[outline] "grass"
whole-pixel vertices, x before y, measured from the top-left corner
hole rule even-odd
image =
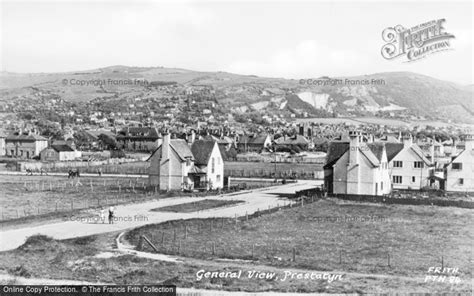
[[[156,225],[149,225],[129,232],[126,238],[136,245],[140,235],[155,238],[154,243],[164,253],[202,259],[214,258],[247,259],[253,260],[259,264],[282,267],[290,267],[317,270],[339,270],[368,273],[396,274],[409,276],[416,275],[423,276],[430,266],[441,266],[441,256],[444,261],[444,266],[457,267],[469,278],[471,274],[470,252],[474,239],[472,224],[474,216],[472,210],[423,206],[380,205],[358,204],[333,200],[322,200],[302,207],[282,210],[276,213],[237,223],[232,219],[204,219],[182,220]],[[372,222],[361,222],[361,218],[368,219],[373,216]],[[296,261],[291,260],[295,249]],[[391,267],[387,266],[389,254]],[[186,225],[186,239],[184,235],[184,225]]]
[[[225,220],[224,229],[215,219],[212,233],[206,228],[197,233],[197,229],[189,231],[186,249],[181,255],[191,256],[182,263],[163,262],[127,255],[102,259],[95,255],[111,248],[117,232],[60,241],[43,236],[30,237],[25,244],[15,250],[0,253],[0,271],[31,278],[69,279],[120,284],[154,284],[165,283],[185,287],[239,291],[262,291],[340,293],[448,292],[468,292],[472,289],[470,285],[471,268],[468,255],[472,241],[472,231],[469,227],[472,219],[472,211],[463,209],[402,206],[379,206],[326,200],[300,208],[285,209],[273,214],[262,216],[247,223],[235,225],[235,221]],[[249,271],[275,272],[281,277],[285,271],[296,266],[305,267],[312,272],[318,267],[329,270],[334,268],[343,272],[364,271],[371,273],[395,273],[410,276],[406,278],[396,276],[385,278],[344,273],[343,280],[330,283],[319,280],[301,280],[295,279],[287,281],[243,278],[233,279],[197,279],[196,273],[200,270],[221,272],[242,270],[244,275]],[[254,263],[208,261],[193,259],[206,243],[203,238],[218,242],[217,246],[236,246],[226,249],[228,254],[241,254],[245,242],[258,244]],[[437,262],[424,262],[425,255],[436,256],[440,248],[444,250],[445,266],[461,268],[463,283],[456,285],[437,283],[425,283],[423,279],[429,266],[438,266]],[[399,217],[405,223],[385,221],[380,223],[313,222],[311,218],[334,215],[340,216],[373,215],[394,219]],[[394,256],[392,269],[367,261],[367,255],[380,248],[404,255],[405,259]],[[136,236],[146,231],[171,230],[184,224],[185,220],[142,228],[131,233],[127,239],[134,241]],[[341,246],[357,260],[339,265],[331,256]],[[264,255],[263,243],[273,242],[273,248],[284,255],[281,262]],[[298,245],[297,262],[291,262],[285,248]],[[205,223],[211,220],[187,220],[188,227],[192,223]],[[324,266],[317,266],[314,262],[326,262]],[[208,251],[204,258],[212,258]],[[217,257],[229,257],[220,255],[219,247]],[[272,246],[266,245],[269,251]]]
[[[158,197],[164,197],[163,193],[153,194],[143,189],[143,184],[146,184],[147,180],[128,179],[122,178],[93,178],[81,177],[79,182],[83,185],[76,186],[77,179],[73,181],[65,177],[49,176],[9,176],[0,176],[0,203],[2,206],[1,220],[24,219],[33,216],[48,216],[57,213],[62,213],[74,211],[81,209],[94,208],[104,206],[111,204],[118,204],[144,200]]]
[[[244,201],[230,200],[223,200],[207,199],[205,200],[199,201],[174,205],[152,209],[151,211],[164,212],[187,213],[199,211],[216,208],[227,206],[235,205]]]

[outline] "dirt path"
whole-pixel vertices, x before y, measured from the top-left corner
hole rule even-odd
[[[115,207],[115,211],[117,220],[115,224],[109,224],[98,221],[98,213],[90,216],[87,220],[81,220],[77,217],[72,217],[67,221],[57,222],[49,224],[37,225],[25,225],[20,228],[12,229],[3,229],[0,232],[0,251],[4,251],[14,249],[23,244],[28,237],[37,234],[49,235],[55,239],[68,239],[78,237],[118,231],[130,229],[149,224],[161,223],[172,220],[196,218],[225,217],[244,216],[246,213],[251,214],[257,211],[274,207],[288,203],[288,200],[279,198],[277,194],[291,194],[297,191],[315,187],[313,186],[320,185],[321,181],[300,181],[296,183],[233,194],[202,198],[191,197],[171,198],[134,204],[124,205]],[[219,198],[229,200],[242,200],[246,202],[235,205],[235,206],[190,213],[152,212],[151,209],[183,203],[185,203],[207,199],[208,198]]]

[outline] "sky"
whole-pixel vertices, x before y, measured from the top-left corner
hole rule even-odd
[[[115,65],[175,67],[203,71],[225,71],[234,73],[298,79],[360,75],[396,71],[410,71],[463,84],[473,84],[473,1],[418,2],[400,1],[263,1],[259,2],[241,1],[175,1],[171,2],[155,1],[17,1],[1,0],[1,30],[0,63],[2,71],[27,73],[46,72],[62,72],[84,70]],[[451,50],[432,54],[419,61],[407,63],[400,59],[386,60],[381,55],[381,48],[385,43],[382,39],[382,30],[398,25],[409,27],[441,18],[447,19],[444,25],[445,31],[456,36],[451,41]]]

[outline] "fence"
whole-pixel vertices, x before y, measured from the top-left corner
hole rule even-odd
[[[67,179],[59,181],[31,181],[25,180],[12,188],[5,191],[6,198],[2,202],[2,210],[0,217],[3,221],[15,219],[20,219],[32,216],[50,215],[66,213],[86,209],[91,209],[132,202],[158,197],[163,193],[158,191],[157,187],[148,186],[147,182],[137,178],[127,179],[75,178],[77,179]],[[34,198],[30,200],[28,196],[34,194]]]
[[[383,248],[356,250],[335,248],[328,252],[323,250],[318,253],[318,248],[296,243],[289,239],[278,240],[276,236],[272,242],[264,243],[248,239],[229,240],[228,236],[219,236],[232,230],[252,232],[253,227],[257,227],[258,221],[252,223],[252,220],[263,215],[294,207],[302,207],[317,200],[317,197],[301,196],[293,202],[288,202],[260,210],[251,215],[237,216],[233,218],[214,218],[171,221],[161,224],[158,229],[133,230],[128,237],[134,237],[138,239],[136,250],[205,259],[214,258],[233,260],[259,261],[259,264],[268,263],[280,266],[295,266],[309,269],[324,270],[335,270],[361,268],[371,272],[375,269],[402,271],[404,273],[409,269],[416,269],[420,272],[427,273],[425,267],[434,266],[458,266],[462,260],[446,254],[440,249],[439,253],[429,254],[417,254],[417,267],[413,267],[413,259],[402,250],[394,250]]]
[[[17,171],[25,171],[28,169],[34,171],[39,171],[42,169],[46,171],[57,172],[65,172],[71,169],[75,169],[80,168],[85,170],[92,169],[95,173],[99,167],[107,166],[112,167],[116,167],[122,164],[137,163],[137,159],[122,158],[118,159],[114,158],[112,159],[92,161],[74,161],[40,162],[17,162]],[[129,165],[126,170],[130,169]]]
[[[277,170],[277,171],[270,169],[225,169],[225,176],[247,178],[267,178],[290,179],[324,179],[324,172],[315,170],[316,171],[298,170]]]
[[[329,194],[328,197],[336,198],[346,200],[361,202],[381,203],[392,204],[417,205],[425,205],[449,207],[454,207],[474,209],[474,202],[471,201],[434,198],[410,196],[405,195],[390,196],[361,195],[335,194]],[[319,197],[326,196],[322,188],[316,188],[312,189],[309,189],[296,192],[295,195],[296,197],[305,196],[315,196]]]

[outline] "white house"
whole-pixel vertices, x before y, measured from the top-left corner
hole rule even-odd
[[[194,157],[189,147],[185,141],[181,139],[170,139],[170,135],[168,134],[163,137],[163,142],[152,154],[149,159],[151,162],[149,170],[149,184],[152,186],[158,186],[162,190],[180,190],[189,186],[188,184],[192,184],[192,181],[189,176],[189,173],[194,166]]]
[[[393,143],[387,145],[388,156],[390,173],[393,189],[410,189],[417,190],[430,185],[429,178],[432,174],[433,164],[431,160],[427,158],[422,150],[418,145],[413,143],[411,136],[403,136],[403,144],[397,144]]]
[[[149,159],[151,162],[149,170],[149,185],[156,186],[163,190],[202,189],[212,189],[223,188],[224,168],[224,163],[217,142],[211,141],[203,141],[199,140],[194,142],[191,149],[186,140],[178,139],[170,139],[170,134],[164,136],[163,142],[153,153]]]
[[[474,135],[470,134],[465,136],[465,149],[452,159],[450,163],[446,165],[445,172],[445,179],[446,181],[445,188],[447,191],[470,192],[474,192],[474,153],[473,149]]]
[[[224,162],[217,141],[205,141],[199,140],[194,142],[191,148],[195,161],[195,165],[201,173],[194,174],[194,188],[201,188],[203,183],[210,189],[224,188]]]
[[[324,167],[325,179],[325,185],[329,193],[338,194],[371,195],[382,195],[391,193],[391,183],[389,174],[387,152],[386,153],[385,143],[377,142],[363,142],[366,138],[363,133],[356,131],[349,132],[350,142],[331,142],[328,151],[327,162]]]
[[[68,145],[64,144],[60,144],[54,145],[54,144],[40,152],[40,159],[43,161],[71,161],[81,157],[82,156],[82,152],[74,149]]]

